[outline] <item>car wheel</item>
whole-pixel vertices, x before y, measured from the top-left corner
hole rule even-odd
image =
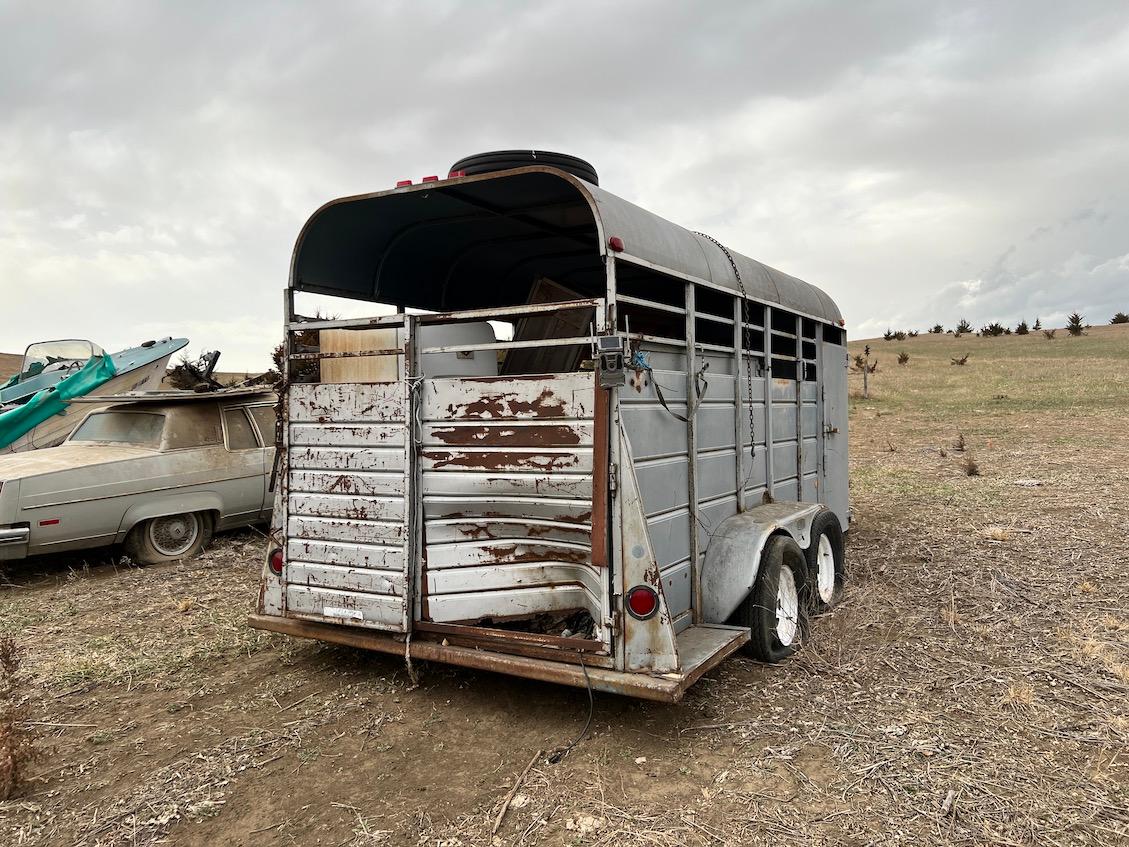
[[[845,555],[843,532],[838,519],[832,511],[821,511],[813,521],[811,531],[811,542],[805,553],[808,566],[808,583],[810,587],[810,604],[813,610],[820,612],[828,610],[838,602],[843,592],[845,569],[844,565]]]
[[[806,633],[807,616],[805,606],[801,599],[804,595],[807,572],[806,560],[803,551],[791,536],[777,535],[770,538],[763,549],[760,565],[753,589],[739,607],[733,622],[751,629],[751,639],[745,649],[747,653],[762,661],[773,663],[783,660],[798,650]]]
[[[136,563],[147,564],[177,560],[195,556],[207,545],[212,535],[212,521],[210,515],[202,511],[156,517],[142,522],[133,528],[127,538],[127,550]]]

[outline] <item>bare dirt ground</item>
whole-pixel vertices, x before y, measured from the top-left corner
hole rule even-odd
[[[0,592],[0,634],[14,634],[27,649],[36,727],[52,751],[32,767],[33,779],[20,796],[0,804],[0,844],[446,845],[1129,844],[1129,566],[1124,538],[1129,521],[1129,331],[1098,327],[1084,339],[919,337],[902,342],[869,342],[881,361],[868,400],[851,399],[853,527],[849,538],[850,587],[842,606],[813,623],[809,646],[798,658],[775,668],[733,658],[704,680],[676,707],[596,694],[591,733],[558,765],[538,757],[516,791],[496,836],[491,830],[508,793],[535,753],[569,742],[585,724],[588,696],[579,690],[430,665],[413,687],[399,659],[253,632],[243,624],[257,585],[263,542],[252,530],[224,536],[199,560],[142,569],[115,564],[113,551],[8,565]],[[969,351],[966,367],[948,364]]]

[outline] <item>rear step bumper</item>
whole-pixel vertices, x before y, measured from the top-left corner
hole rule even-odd
[[[688,687],[747,642],[750,636],[749,629],[709,624],[690,627],[678,636],[677,643],[683,670],[676,674],[651,675],[587,667],[587,677],[593,689],[649,700],[674,703],[680,701]],[[412,639],[411,658],[439,662],[583,688],[587,685],[584,668],[568,654],[570,660],[554,661],[445,644],[437,641]],[[402,636],[350,626],[329,624],[276,616],[253,614],[247,619],[252,627],[273,632],[384,652],[402,656],[406,650]]]

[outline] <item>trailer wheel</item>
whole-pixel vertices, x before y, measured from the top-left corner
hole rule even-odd
[[[828,610],[838,602],[842,595],[845,572],[844,562],[845,556],[843,533],[838,519],[833,512],[826,510],[819,512],[813,521],[811,531],[811,543],[805,552],[808,568],[807,582],[810,587],[810,604],[813,610],[820,612]]]
[[[745,649],[747,653],[762,661],[773,663],[781,661],[796,652],[801,644],[806,631],[806,609],[802,601],[807,574],[807,565],[804,553],[795,540],[788,536],[777,535],[770,538],[763,549],[760,566],[753,589],[734,614],[734,623],[751,629],[751,639]]]
[[[134,561],[141,564],[151,564],[194,557],[202,550],[212,538],[212,516],[204,511],[157,517],[140,522],[130,531],[125,543],[126,550]]]

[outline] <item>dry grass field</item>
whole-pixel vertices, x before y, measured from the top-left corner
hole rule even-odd
[[[1129,843],[1129,559],[1129,327],[1098,327],[1082,338],[922,336],[902,342],[870,341],[879,362],[868,401],[860,398],[861,376],[852,375],[850,587],[841,607],[814,622],[807,650],[781,667],[734,658],[701,682],[680,706],[662,706],[597,694],[591,732],[560,764],[534,760],[494,835],[499,809],[534,755],[568,742],[585,726],[586,692],[432,665],[414,686],[398,659],[252,632],[243,623],[255,593],[263,542],[251,531],[225,535],[200,559],[143,570],[115,560],[113,551],[6,566],[0,586],[0,634],[14,635],[28,652],[26,692],[44,751],[22,793],[0,805],[0,844],[403,845],[439,847],[482,845],[1112,845]]]

